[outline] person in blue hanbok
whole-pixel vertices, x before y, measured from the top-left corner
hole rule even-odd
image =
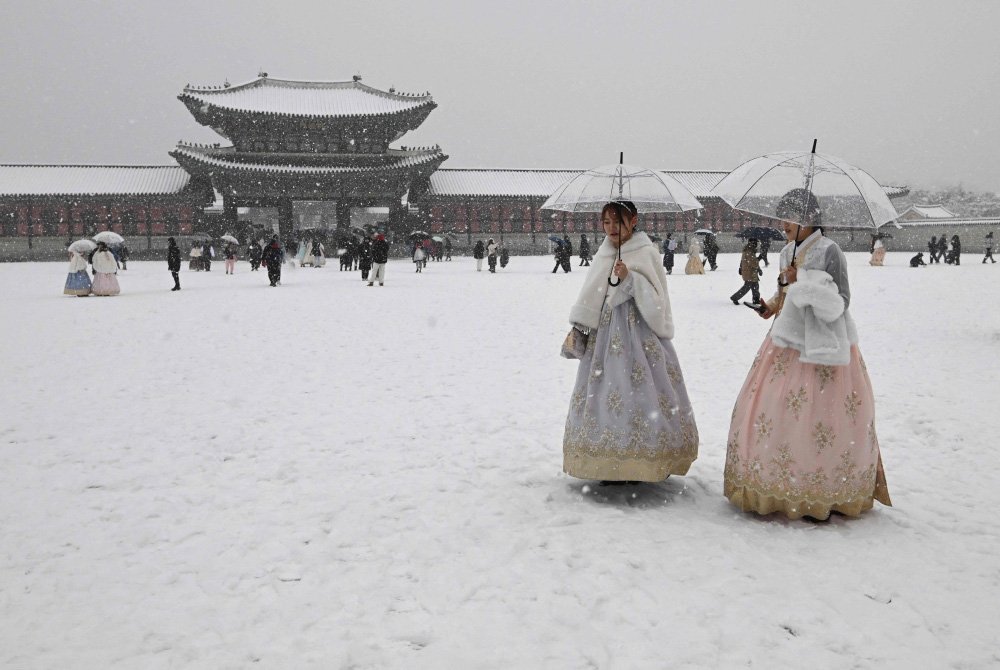
[[[605,206],[601,217],[607,237],[595,255],[579,297],[569,316],[574,327],[589,334],[585,351],[581,358],[566,424],[563,447],[565,472],[576,478],[601,480],[605,484],[642,481],[658,483],[672,474],[685,475],[698,454],[698,432],[676,352],[671,342],[674,330],[665,274],[658,250],[645,233],[633,232],[637,219],[635,206],[629,202],[615,202]],[[612,275],[621,281],[616,287],[608,284]]]
[[[92,284],[88,273],[88,259],[87,254],[71,251],[69,272],[64,289],[64,294],[80,297],[90,296]]]

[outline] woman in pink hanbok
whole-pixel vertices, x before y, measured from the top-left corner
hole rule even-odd
[[[765,514],[778,511],[791,518],[827,519],[832,511],[854,517],[873,507],[874,500],[891,505],[881,461],[875,423],[874,397],[866,366],[859,351],[857,329],[848,309],[851,298],[845,257],[838,245],[824,236],[818,201],[810,193],[805,225],[782,222],[789,243],[780,254],[779,290],[761,310],[762,318],[777,318],[759,350],[733,409],[725,467],[724,494],[742,510]],[[780,218],[797,218],[806,193],[796,188],[784,196],[776,212]]]

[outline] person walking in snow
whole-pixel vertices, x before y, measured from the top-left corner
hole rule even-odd
[[[573,252],[573,247],[568,235],[564,234],[563,239],[564,245],[562,261],[562,266],[565,273],[571,272],[572,266],[571,264]]]
[[[499,254],[499,263],[501,268],[506,268],[509,262],[509,258],[510,256],[508,248],[506,244],[501,244]]]
[[[939,264],[938,255],[938,245],[936,236],[932,236],[928,243],[928,247],[930,259],[929,259],[931,264],[938,262]]]
[[[105,243],[100,242],[92,258],[93,268],[95,273],[92,285],[92,293],[96,296],[112,296],[120,294],[120,288],[117,278],[118,264],[114,256]]]
[[[985,237],[985,255],[982,262],[984,265],[988,259],[993,263],[997,263],[993,257],[993,246],[994,239],[993,232],[989,231]]]
[[[706,256],[706,262],[710,265],[711,271],[715,271],[717,268],[717,256],[720,249],[718,243],[714,234],[706,234],[704,242],[704,249]]]
[[[960,237],[957,234],[952,236],[951,241],[951,249],[947,254],[945,260],[946,264],[960,265],[961,247]]]
[[[262,255],[262,265],[266,267],[271,288],[280,284],[283,255],[278,236],[274,235],[271,241],[264,249]]]
[[[948,241],[946,236],[947,235],[943,234],[938,237],[938,263],[940,263],[943,258],[947,264],[948,248]]]
[[[418,243],[416,243],[413,250],[412,259],[415,264],[417,273],[421,273],[426,259],[426,253],[423,247]]]
[[[667,275],[672,274],[672,270],[675,262],[675,254],[677,247],[677,242],[671,238],[672,233],[667,233],[666,239],[664,240],[663,247],[663,266]]]
[[[80,297],[85,297],[91,294],[92,283],[88,271],[88,254],[70,251],[70,266],[66,282],[64,286],[64,294]]]
[[[452,261],[452,242],[450,238],[446,237],[445,240],[445,261]]]
[[[742,252],[739,272],[744,282],[743,287],[731,296],[732,304],[739,305],[742,297],[748,292],[752,292],[752,304],[760,305],[759,281],[763,271],[759,268],[759,261],[757,255],[757,239],[749,239],[746,243]]]
[[[489,272],[494,273],[496,272],[497,258],[497,245],[493,239],[494,238],[489,238],[486,247],[487,257],[489,268]]]
[[[262,251],[261,247],[257,241],[253,239],[248,248],[248,254],[252,271],[258,271],[260,267],[262,258]]]
[[[223,251],[225,263],[225,272],[228,276],[234,274],[235,266],[236,252],[231,242],[227,244]]]
[[[214,258],[214,248],[207,242],[203,245],[202,252],[202,263],[205,271],[210,271],[212,259]]]
[[[358,253],[359,267],[363,281],[368,281],[369,273],[372,266],[372,240],[366,238],[359,244],[357,252]]]
[[[375,234],[372,246],[372,270],[369,274],[369,287],[373,286],[376,280],[380,286],[384,286],[386,267],[388,261],[389,249],[389,243],[382,234]]]
[[[771,242],[770,237],[761,241],[760,246],[760,253],[757,259],[764,263],[765,267],[769,267],[768,252],[769,254]]]
[[[586,337],[586,344],[569,352],[580,360],[566,421],[563,444],[564,471],[574,478],[601,480],[603,485],[664,481],[669,475],[685,475],[698,453],[698,431],[676,351],[671,342],[674,330],[666,277],[658,250],[645,233],[634,231],[638,216],[634,203],[621,201],[606,204],[600,218],[607,237],[597,251],[577,299],[570,312],[571,338]],[[619,282],[615,287],[608,284],[612,276]]]
[[[776,207],[775,218],[781,219],[788,243],[780,253],[779,291],[765,304],[760,317],[776,319],[756,355],[735,404],[729,429],[724,477],[724,495],[741,510],[765,515],[776,511],[796,520],[804,516],[822,521],[834,512],[854,517],[873,507],[875,500],[891,506],[881,461],[875,423],[874,392],[858,347],[857,329],[849,311],[852,299],[846,256],[835,242],[824,236],[820,207],[816,196],[799,187],[786,192]]]
[[[586,235],[584,233],[581,237],[579,249],[579,256],[581,260],[580,266],[590,266],[590,243]]]
[[[180,251],[177,245],[174,237],[168,237],[168,243],[167,258],[168,270],[171,274],[174,281],[174,287],[170,290],[175,291],[181,290],[179,279],[179,273],[181,266],[181,258]]]
[[[473,258],[476,259],[476,271],[478,272],[482,270],[482,265],[485,254],[485,246],[481,240],[477,240],[473,249]]]
[[[118,249],[117,260],[120,262],[122,270],[127,270],[127,263],[130,253],[126,243],[122,243]]]
[[[693,237],[689,246],[689,254],[685,269],[685,274],[689,275],[696,274],[706,275],[704,265],[701,259],[701,249],[697,237]]]

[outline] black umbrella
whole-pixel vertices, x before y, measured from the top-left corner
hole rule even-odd
[[[736,234],[736,237],[747,239],[756,239],[762,241],[768,240],[773,241],[782,241],[786,240],[786,236],[774,228],[764,227],[751,227],[743,230]]]

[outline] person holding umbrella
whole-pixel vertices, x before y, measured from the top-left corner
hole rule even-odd
[[[426,253],[419,241],[413,244],[412,259],[415,265],[417,273],[421,273],[426,259]]]
[[[638,214],[632,201],[616,201],[606,204],[600,218],[607,236],[595,255],[578,298],[569,315],[575,332],[587,332],[567,419],[563,447],[565,472],[576,478],[602,480],[603,485],[662,481],[670,475],[685,475],[698,453],[698,431],[676,352],[671,342],[674,328],[665,274],[657,248],[645,233],[634,231]]]
[[[86,297],[92,293],[92,283],[88,271],[88,257],[97,245],[88,240],[80,240],[69,246],[70,263],[68,275],[64,287],[64,294],[80,297]]]
[[[749,238],[746,243],[743,250],[739,270],[741,277],[744,281],[743,287],[730,297],[734,305],[739,305],[742,297],[748,292],[752,292],[753,305],[760,305],[759,281],[763,271],[759,268],[759,261],[757,257],[757,239]]]
[[[231,242],[226,244],[226,246],[223,251],[225,263],[225,272],[228,276],[234,274],[235,266],[236,252]]]
[[[92,288],[93,294],[97,296],[112,296],[120,294],[120,287],[116,277],[118,268],[118,264],[114,256],[105,242],[99,242],[92,258],[94,273]]]
[[[177,245],[174,237],[168,237],[168,243],[167,258],[168,270],[171,274],[174,281],[174,286],[170,291],[177,291],[181,290],[179,279],[179,273],[181,266],[181,260],[180,251]]]
[[[777,317],[759,350],[732,412],[723,489],[728,499],[743,510],[764,514],[780,512],[791,518],[827,519],[832,511],[855,517],[873,506],[874,499],[891,506],[880,457],[875,425],[874,393],[858,347],[858,332],[849,311],[851,299],[846,257],[836,243],[824,236],[822,211],[815,195],[806,188],[794,188],[783,194],[773,216],[781,221],[788,243],[780,253],[779,291],[759,310],[761,318]]]
[[[704,251],[706,255],[706,261],[709,265],[712,272],[717,269],[717,257],[720,249],[715,235],[709,230],[704,236]]]
[[[445,261],[452,261],[452,242],[450,237],[445,237]]]
[[[274,235],[269,243],[264,249],[262,255],[261,265],[267,268],[269,282],[271,287],[275,287],[280,284],[281,276],[282,257],[283,255],[278,235]]]

